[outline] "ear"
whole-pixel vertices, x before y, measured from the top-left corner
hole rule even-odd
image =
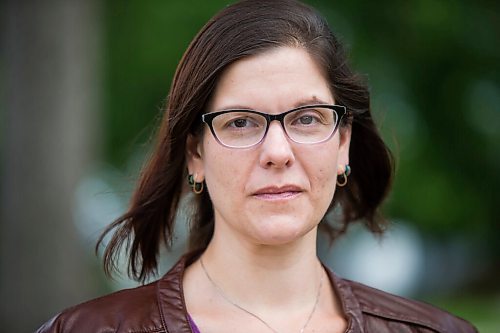
[[[338,154],[337,163],[339,166],[338,174],[342,174],[345,170],[345,165],[349,165],[349,153],[351,134],[352,130],[351,126],[346,126],[340,130],[340,138]]]
[[[201,138],[193,135],[189,134],[186,140],[186,159],[187,163],[188,173],[195,176],[195,181],[200,182],[204,180],[204,167],[203,154],[202,143]]]

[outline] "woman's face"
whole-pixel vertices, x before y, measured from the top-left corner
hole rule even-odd
[[[299,144],[289,140],[278,121],[272,121],[265,139],[258,145],[243,149],[228,148],[218,143],[207,127],[200,138],[189,137],[187,156],[189,172],[195,175],[198,182],[204,179],[215,211],[215,237],[230,238],[259,245],[277,245],[290,243],[309,233],[315,235],[316,228],[329,206],[334,194],[337,176],[348,162],[350,131],[346,128],[340,136],[339,129],[329,141],[313,144]],[[278,114],[302,105],[315,104],[336,104],[323,73],[306,51],[299,48],[281,47],[236,62],[229,66],[220,78],[207,112],[239,108],[251,109],[271,114]]]

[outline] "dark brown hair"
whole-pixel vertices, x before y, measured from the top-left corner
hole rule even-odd
[[[389,188],[393,171],[391,154],[381,139],[370,114],[369,92],[361,78],[354,74],[348,66],[342,46],[330,30],[324,18],[311,8],[299,2],[291,0],[246,0],[227,7],[210,20],[195,37],[181,59],[174,77],[157,137],[156,146],[149,160],[143,169],[128,211],[105,230],[97,245],[101,244],[105,235],[114,229],[114,234],[104,253],[105,270],[109,275],[116,267],[117,257],[121,247],[125,244],[129,255],[129,275],[142,282],[151,274],[156,272],[160,248],[163,241],[167,248],[171,246],[175,220],[182,195],[186,192],[186,141],[188,134],[199,135],[201,127],[200,117],[209,101],[220,76],[228,65],[240,59],[282,46],[300,47],[309,52],[326,73],[336,103],[346,106],[352,115],[341,126],[353,126],[350,148],[350,164],[353,171],[346,186],[337,190],[329,210],[340,204],[341,219],[333,226],[324,220],[320,225],[333,238],[344,232],[351,222],[362,219],[373,232],[380,233],[383,229],[383,221],[378,215],[377,211]],[[205,190],[201,195],[195,196],[191,204],[189,249],[205,249],[213,235],[214,223],[213,206]]]

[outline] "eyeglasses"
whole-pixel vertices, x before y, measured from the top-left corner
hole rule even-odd
[[[252,110],[241,109],[220,111],[208,113],[202,115],[202,121],[207,124],[216,140],[222,145],[231,148],[247,148],[259,144],[265,137],[267,133],[271,122],[275,120],[280,122],[288,138],[297,143],[304,144],[312,144],[324,142],[331,138],[337,129],[342,119],[348,112],[345,106],[335,105],[324,105],[320,104],[303,106],[275,115]]]

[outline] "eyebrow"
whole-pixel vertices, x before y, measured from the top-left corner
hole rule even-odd
[[[294,104],[294,108],[295,108],[306,105],[319,104],[332,104],[318,98],[315,96],[313,96],[313,97],[300,100]]]
[[[318,104],[328,104],[326,105],[333,104],[320,99],[315,96],[312,96],[314,97],[302,99],[293,104],[292,110],[293,109],[303,106]],[[219,108],[213,111],[235,110],[254,110],[256,109],[240,104],[233,104],[235,105],[230,105],[223,108]]]

